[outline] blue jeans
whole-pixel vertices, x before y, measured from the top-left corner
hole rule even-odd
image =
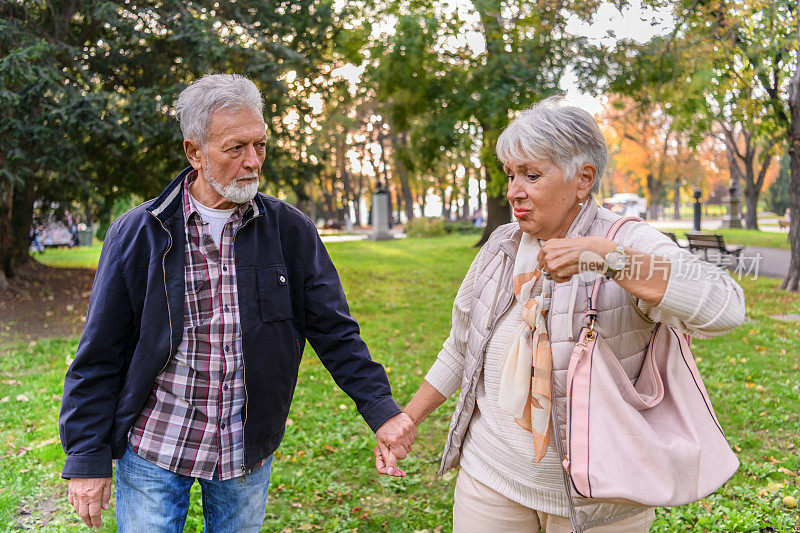
[[[120,533],[170,533],[182,531],[186,520],[190,498],[190,490],[196,478],[173,473],[138,456],[128,445],[123,457],[116,462],[117,528]],[[259,532],[264,519],[272,459],[271,455],[263,466],[247,475],[245,484],[240,477],[225,481],[197,479],[201,485],[204,520],[204,530],[212,533],[225,532]]]

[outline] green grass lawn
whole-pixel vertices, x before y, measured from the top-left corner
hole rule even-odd
[[[715,234],[722,235],[726,244],[741,244],[747,246],[757,247],[776,248],[790,250],[790,244],[788,238],[788,232],[770,232],[742,229],[719,229],[715,230],[702,230],[702,233]],[[679,239],[685,239],[685,233],[691,231],[681,228],[659,228],[665,231],[669,231],[674,232]]]
[[[798,312],[800,296],[777,291],[778,279],[742,280],[748,299],[748,322],[730,334],[710,341],[696,341],[693,350],[726,433],[743,463],[735,477],[718,492],[698,503],[658,513],[652,532],[700,531],[800,531],[800,513],[781,504],[784,496],[800,497],[800,458],[800,405],[797,324],[770,319],[772,313]],[[284,441],[275,457],[264,531],[450,531],[454,472],[438,479],[435,474],[456,397],[449,400],[421,426],[411,457],[403,463],[410,476],[404,479],[377,477],[372,461],[373,436],[349,400],[335,385],[311,350],[307,347]],[[416,390],[449,331],[452,300],[475,252],[474,235],[430,239],[340,243],[327,246],[342,278],[353,311],[375,358],[385,365],[398,402],[406,403]],[[65,483],[58,478],[63,459],[56,428],[63,376],[78,339],[63,339],[14,346],[2,359],[0,390],[0,432],[3,446],[0,464],[0,528],[12,528],[24,520],[27,527],[48,519],[50,530],[74,530],[77,522],[66,501]],[[186,531],[201,531],[201,508],[196,484]],[[113,531],[113,514],[105,513],[104,530]],[[29,401],[16,401],[23,394]]]
[[[97,241],[90,247],[81,246],[70,249],[68,248],[47,248],[43,253],[36,253],[32,256],[38,261],[49,266],[64,267],[96,268],[102,247],[102,243]]]

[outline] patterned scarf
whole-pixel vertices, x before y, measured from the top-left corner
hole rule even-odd
[[[550,307],[552,280],[543,279],[542,291],[537,297],[531,297],[531,292],[542,273],[538,268],[539,240],[527,234],[523,234],[516,257],[513,275],[513,289],[517,300],[523,304],[522,323],[514,332],[500,362],[501,374],[498,401],[500,408],[514,416],[515,421],[524,429],[532,433],[536,461],[537,465],[546,454],[550,437],[552,353],[546,323],[546,315]]]

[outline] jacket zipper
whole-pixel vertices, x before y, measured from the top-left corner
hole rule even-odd
[[[245,397],[242,420],[242,441],[243,441],[241,470],[242,478],[241,483],[246,483],[246,476],[249,472],[247,471],[245,458],[246,448],[244,441],[244,435],[247,418],[248,394],[246,384],[246,367],[244,359],[244,347],[242,350],[242,364],[243,386]],[[235,263],[235,245],[236,237],[243,228],[253,220],[261,215],[259,214],[247,220],[238,228],[234,234],[232,245],[234,254],[234,265]]]
[[[157,374],[161,374],[165,369],[171,360],[173,343],[173,332],[171,320],[171,313],[167,289],[166,278],[166,273],[165,262],[167,254],[170,252],[173,241],[172,236],[163,223],[157,216],[150,213],[159,223],[169,237],[169,243],[167,248],[162,257],[162,271],[166,302],[167,306],[170,337],[168,356],[165,362]]]

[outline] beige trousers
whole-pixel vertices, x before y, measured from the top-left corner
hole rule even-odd
[[[491,533],[495,532],[512,533],[570,533],[572,529],[569,518],[545,513],[531,509],[509,499],[473,478],[462,469],[458,476],[454,495],[453,518],[453,533]],[[612,524],[586,530],[592,533],[647,533],[655,517],[654,508]]]

